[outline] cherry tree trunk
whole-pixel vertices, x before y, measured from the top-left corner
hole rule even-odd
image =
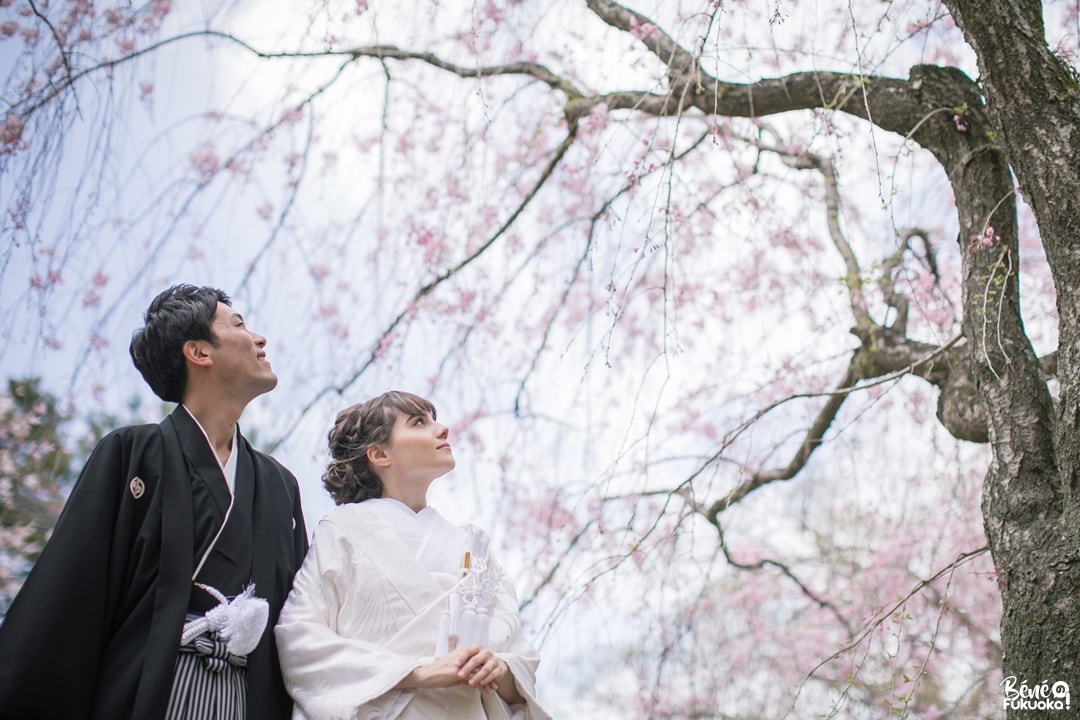
[[[981,0],[945,0],[977,54],[996,144],[1004,148],[1023,195],[1034,211],[1057,291],[1059,318],[1058,373],[1060,397],[1057,409],[1052,407],[1013,309],[1012,287],[1006,292],[1007,311],[999,314],[993,286],[998,273],[980,255],[993,259],[993,252],[971,253],[965,285],[966,332],[979,387],[987,406],[994,460],[984,482],[983,514],[1003,598],[1004,697],[1013,698],[1007,717],[1021,718],[1054,716],[1016,694],[1020,688],[1069,687],[1071,711],[1080,706],[1080,449],[1080,313],[1080,85],[1067,64],[1053,54],[1046,44],[1040,2]]]

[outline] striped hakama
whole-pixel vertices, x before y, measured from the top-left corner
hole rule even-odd
[[[247,683],[246,670],[246,657],[229,654],[225,642],[216,638],[214,632],[198,636],[190,643],[181,646],[177,659],[171,692],[165,720],[247,720],[246,696]],[[188,615],[189,621],[200,616]]]

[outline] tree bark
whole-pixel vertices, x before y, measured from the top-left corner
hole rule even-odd
[[[1072,693],[1080,692],[1080,527],[1077,504],[1080,467],[1080,404],[1077,372],[1080,359],[1080,310],[1076,303],[1080,279],[1080,88],[1075,72],[1046,45],[1041,3],[1030,0],[945,0],[976,54],[993,124],[1008,154],[1022,193],[1034,211],[1057,292],[1059,319],[1058,376],[1061,394],[1058,415],[1015,414],[1009,395],[996,393],[984,375],[990,399],[995,460],[985,481],[983,508],[987,534],[1001,580],[1004,611],[1002,626],[1005,676],[1029,684],[1067,682]],[[1038,709],[1009,710],[1009,718],[1045,717]]]

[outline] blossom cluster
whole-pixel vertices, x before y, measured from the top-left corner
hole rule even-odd
[[[0,394],[0,613],[10,603],[44,544],[61,508],[70,462],[69,454],[60,444],[58,431],[65,418],[57,411],[55,399],[39,391],[36,381],[31,380],[9,381],[8,393]]]

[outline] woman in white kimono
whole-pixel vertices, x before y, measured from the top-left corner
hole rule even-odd
[[[517,601],[512,582],[487,552],[487,537],[474,527],[454,527],[425,502],[429,484],[455,467],[446,425],[437,423],[433,404],[410,393],[390,392],[340,412],[328,437],[332,460],[322,480],[338,506],[317,525],[312,544],[275,628],[285,684],[295,702],[294,719],[318,720],[375,718],[504,719],[542,720],[550,717],[535,700],[536,651],[518,631]]]

